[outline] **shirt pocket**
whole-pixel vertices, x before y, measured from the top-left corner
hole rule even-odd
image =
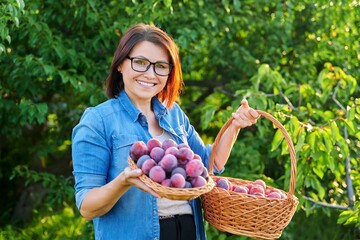
[[[129,152],[130,148],[135,142],[140,140],[140,137],[136,135],[126,134],[121,134],[112,136],[112,146],[113,146],[112,150],[113,160],[114,166],[120,170],[121,171],[128,166],[128,162],[127,161],[129,156]]]

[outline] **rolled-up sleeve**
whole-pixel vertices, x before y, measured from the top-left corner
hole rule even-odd
[[[88,108],[84,113],[78,124],[74,128],[72,134],[72,150],[73,172],[75,180],[75,192],[76,204],[79,210],[87,192],[93,188],[103,186],[106,182],[107,174],[109,166],[110,153],[110,149],[106,141],[105,130],[102,118],[93,108]]]

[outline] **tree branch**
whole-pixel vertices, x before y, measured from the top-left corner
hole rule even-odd
[[[293,110],[295,110],[296,109],[291,102],[287,96],[285,96],[285,94],[281,91],[280,90],[280,94],[284,99],[287,103],[289,107]]]
[[[349,201],[349,207],[353,207],[355,202],[355,198],[354,189],[352,183],[351,174],[350,176],[351,168],[350,157],[350,153],[349,153],[346,158],[346,166],[345,164],[346,175],[347,193]],[[339,81],[336,87],[332,96],[333,101],[343,110],[345,111],[345,115],[346,119],[348,117],[348,113],[346,109],[336,98],[337,91],[340,85],[340,81]],[[347,142],[348,139],[348,135],[347,128],[348,127],[344,126],[344,138]]]
[[[305,199],[313,203],[315,204],[313,205],[318,205],[320,206],[332,208],[336,209],[340,209],[345,210],[349,209],[349,207],[338,205],[332,204],[321,202],[319,202],[311,198],[305,196],[301,196]]]

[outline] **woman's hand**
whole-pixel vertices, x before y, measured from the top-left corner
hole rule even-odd
[[[255,124],[259,116],[258,112],[253,109],[254,108],[249,107],[248,103],[246,99],[243,99],[241,102],[241,106],[238,108],[236,112],[232,113],[232,117],[235,119],[232,121],[232,125],[238,129],[240,128],[244,128],[252,125]]]
[[[118,200],[131,186],[135,186],[143,191],[151,194],[155,197],[159,198],[160,196],[140,180],[139,177],[143,172],[139,169],[134,170],[128,167],[115,178],[115,179],[106,184],[101,187],[97,187],[90,190],[86,195],[82,203],[80,210],[81,215],[87,220],[91,220],[96,217],[101,216],[105,214],[111,210]]]
[[[147,192],[151,194],[155,197],[160,198],[160,196],[154,191],[140,180],[139,178],[142,174],[142,173],[141,169],[131,169],[130,167],[126,167],[123,172],[122,174],[123,176],[123,180],[125,185],[134,186],[145,192]]]
[[[215,157],[215,163],[218,169],[222,169],[225,165],[230,155],[230,152],[237,138],[240,129],[250,126],[255,124],[260,115],[257,111],[249,107],[247,100],[243,99],[241,102],[241,106],[238,108],[236,112],[232,113],[233,120],[229,126],[225,131],[222,136],[218,144],[218,145]]]

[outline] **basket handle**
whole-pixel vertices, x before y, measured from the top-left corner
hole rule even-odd
[[[270,114],[266,112],[260,110],[256,110],[260,115],[266,118],[272,122],[282,133],[287,143],[289,150],[291,161],[291,174],[290,179],[289,194],[293,195],[294,193],[296,178],[296,155],[293,143],[288,133],[282,124],[275,118]],[[209,172],[209,174],[213,174],[213,167],[215,160],[215,155],[216,149],[221,138],[225,131],[229,126],[234,118],[232,116],[224,125],[220,130],[214,141],[212,153],[210,157]]]

